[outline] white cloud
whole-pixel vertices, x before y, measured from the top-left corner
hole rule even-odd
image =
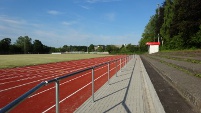
[[[86,2],[91,3],[104,2],[109,2],[122,1],[120,0],[86,0]]]
[[[101,41],[103,45],[111,45],[109,44],[115,45],[130,44],[128,43],[135,44],[138,42],[134,42],[134,37],[136,37],[135,35],[131,34],[128,34],[124,35],[117,35],[119,36],[115,35],[102,35],[96,36],[96,38],[92,41],[96,44],[101,44]]]
[[[40,24],[30,23],[31,26],[36,27],[42,27],[44,25]]]
[[[54,10],[51,10],[47,11],[47,13],[53,15],[57,15],[61,14],[61,12]]]
[[[113,13],[110,13],[104,14],[104,18],[110,21],[114,21],[116,18],[116,14],[112,12]]]
[[[13,25],[13,24],[17,25],[16,24],[18,25],[27,23],[26,22],[25,20],[17,19],[13,19],[9,18],[6,16],[0,16],[0,21],[4,23],[5,24]]]
[[[60,25],[53,27],[50,27],[51,25],[43,23],[44,24],[39,24],[31,22],[18,18],[14,18],[0,15],[0,31],[1,37],[7,37],[11,38],[14,43],[18,37],[21,36],[27,35],[32,38],[32,40],[38,39],[38,40],[42,41],[42,43],[48,46],[57,47],[61,47],[64,45],[87,45],[94,44],[96,45],[101,44],[106,45],[111,44],[115,44],[132,43],[131,41],[135,39],[133,38],[137,36],[129,35],[123,35],[119,36],[115,35],[106,35],[94,34],[84,29],[80,28],[76,26],[76,30],[75,27],[71,25],[77,24],[78,26],[78,21],[64,21],[60,23]],[[113,13],[109,13],[104,15],[106,19],[108,19],[111,21],[115,20],[117,14]],[[63,26],[61,26],[62,23]]]
[[[77,23],[78,22],[74,21],[69,22],[63,21],[62,24],[68,26],[72,25]]]
[[[56,47],[62,47],[64,45],[86,45],[87,40],[89,40],[90,35],[73,29],[63,29],[58,31],[56,30],[50,32],[49,30],[38,30],[34,31],[34,35],[36,35],[33,37],[36,37],[43,42],[44,42],[45,45]]]
[[[12,38],[13,37],[17,37],[26,33],[24,31],[26,24],[27,26],[27,22],[25,20],[17,18],[12,18],[5,15],[0,15],[0,33],[2,37],[8,37]]]
[[[88,10],[92,8],[88,6],[79,5],[81,6],[79,7],[81,7]]]

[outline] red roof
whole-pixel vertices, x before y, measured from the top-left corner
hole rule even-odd
[[[147,42],[146,45],[160,45],[160,42]]]

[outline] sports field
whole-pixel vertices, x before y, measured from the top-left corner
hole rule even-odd
[[[0,55],[0,69],[3,68],[9,68],[25,66],[40,64],[52,63],[66,61],[74,60],[85,59],[101,57],[108,56],[110,55],[89,54],[20,54],[18,55]]]
[[[93,55],[90,57],[98,57],[100,58],[94,58],[82,60],[78,60],[63,62],[44,64],[40,65],[20,67],[18,68],[0,69],[0,109],[23,94],[43,81],[51,80],[83,69],[104,63],[110,61],[114,61],[94,68],[94,91],[97,91],[101,86],[107,82],[108,78],[111,78],[119,69],[125,65],[128,60],[126,60],[127,56],[125,55],[119,55],[103,57],[100,57],[102,55]],[[59,81],[60,85],[59,86],[59,100],[60,112],[69,113],[73,112],[91,96],[92,90],[92,70],[86,70],[86,71],[79,73]],[[55,112],[55,83],[51,83],[46,85],[30,96],[24,101],[16,107],[10,112],[15,113],[25,113],[30,112],[28,113],[42,112],[44,113],[49,112]],[[87,56],[83,55],[74,56],[73,59],[78,58],[76,59],[83,58],[89,58],[88,54]],[[24,55],[20,55],[13,59],[22,59]],[[40,57],[33,57],[37,60],[41,60],[41,54]],[[62,57],[59,55],[55,55],[54,58],[57,59],[56,57]],[[64,55],[64,58],[68,59],[68,55]],[[42,58],[46,59],[45,57]]]

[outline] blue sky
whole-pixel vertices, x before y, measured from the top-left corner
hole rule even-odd
[[[0,0],[0,39],[7,38],[5,37],[11,38],[13,43],[14,43],[19,36],[23,36],[27,35],[33,40],[37,39],[47,46],[60,47],[64,45],[83,45],[87,46],[91,44],[100,45],[98,44],[107,45],[113,44],[116,45],[126,44],[130,43],[133,44],[137,44],[140,39],[145,27],[149,20],[152,15],[154,14],[158,4],[162,4],[164,0]]]

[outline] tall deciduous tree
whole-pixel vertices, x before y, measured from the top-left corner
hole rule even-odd
[[[8,54],[9,53],[9,49],[11,44],[11,39],[9,38],[5,38],[1,40],[0,43],[0,53],[4,54]]]
[[[196,48],[200,48],[201,43],[200,42],[200,36],[199,36],[201,29],[200,31],[201,19],[201,1],[199,0],[165,0],[164,4],[157,10],[155,15],[152,16],[152,17],[146,26],[143,35],[142,33],[142,38],[139,43],[141,48],[144,48],[145,43],[148,41],[152,41],[152,39],[149,34],[154,34],[155,38],[156,36],[157,38],[156,33],[157,35],[160,29],[160,37],[162,37],[164,42],[163,48],[168,49],[180,49],[196,47]],[[157,11],[160,11],[160,15],[158,15]],[[151,31],[155,29],[155,32]],[[154,23],[156,24],[154,26],[153,22]]]
[[[148,23],[145,28],[144,32],[143,32],[141,40],[139,42],[140,47],[141,51],[147,51],[146,42],[153,41],[157,41],[157,35],[155,31],[156,31],[156,24],[157,16],[155,15],[151,17]]]
[[[93,44],[90,44],[89,48],[88,49],[89,52],[93,52],[94,50],[95,49]]]
[[[33,43],[33,52],[36,53],[43,53],[43,46],[42,42],[38,40],[34,40]]]
[[[66,45],[64,45],[61,50],[61,52],[65,52],[69,51],[69,47]]]
[[[170,28],[172,24],[172,20],[174,15],[173,4],[172,0],[165,0],[164,5],[163,3],[164,11],[164,15],[163,19],[164,21],[160,29],[160,33],[164,41],[164,45],[168,50],[169,48],[170,37],[172,37],[170,33],[171,28],[170,30]]]
[[[18,38],[15,43],[18,47],[20,47],[22,51],[26,54],[29,52],[32,52],[32,42],[31,44],[32,39],[27,36],[23,36],[25,37],[21,36],[19,37]]]

